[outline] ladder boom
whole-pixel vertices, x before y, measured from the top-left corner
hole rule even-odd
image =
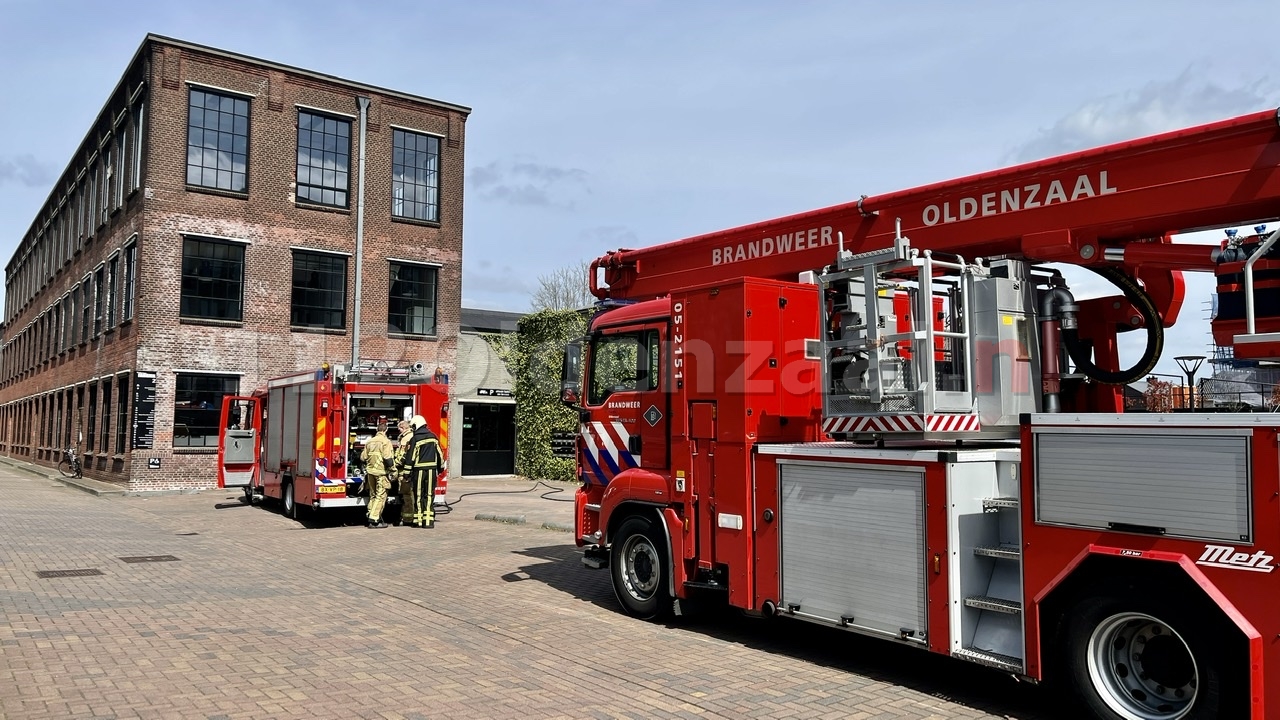
[[[592,262],[589,284],[595,297],[634,300],[663,296],[673,288],[746,276],[787,279],[832,263],[842,235],[846,249],[857,252],[892,246],[898,221],[915,248],[974,257],[1013,256],[1037,261],[1091,264],[1159,265],[1170,269],[1213,270],[1216,246],[1167,248],[1168,233],[1270,220],[1280,215],[1280,111],[1270,110],[893,193],[641,249],[612,251]],[[1166,248],[1136,246],[1126,253],[1126,245],[1148,242],[1166,244]]]

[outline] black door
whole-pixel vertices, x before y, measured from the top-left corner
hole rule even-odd
[[[486,404],[466,403],[462,405],[463,411],[463,431],[462,438],[463,448],[461,474],[465,476],[514,474],[515,404]]]

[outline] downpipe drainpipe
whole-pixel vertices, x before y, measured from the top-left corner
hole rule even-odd
[[[1041,333],[1042,393],[1044,398],[1044,413],[1061,413],[1060,388],[1061,371],[1060,360],[1061,328],[1072,330],[1077,329],[1076,313],[1078,308],[1071,293],[1062,283],[1062,278],[1056,277],[1050,282],[1054,283],[1041,299],[1040,315]]]
[[[352,345],[352,358],[351,363],[353,367],[358,364],[360,355],[362,292],[362,255],[364,230],[363,223],[367,121],[367,111],[370,101],[368,97],[359,96],[357,100],[359,108],[359,148],[356,211],[356,235],[354,269],[355,276]]]

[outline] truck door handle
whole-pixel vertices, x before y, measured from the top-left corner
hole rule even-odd
[[[642,438],[636,434],[628,438],[628,452],[634,455],[638,455],[642,454]]]

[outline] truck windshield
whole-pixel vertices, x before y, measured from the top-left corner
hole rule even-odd
[[[598,405],[615,392],[628,392],[657,390],[659,371],[658,333],[655,329],[641,332],[600,336],[593,339],[591,349],[589,388],[589,404]]]

